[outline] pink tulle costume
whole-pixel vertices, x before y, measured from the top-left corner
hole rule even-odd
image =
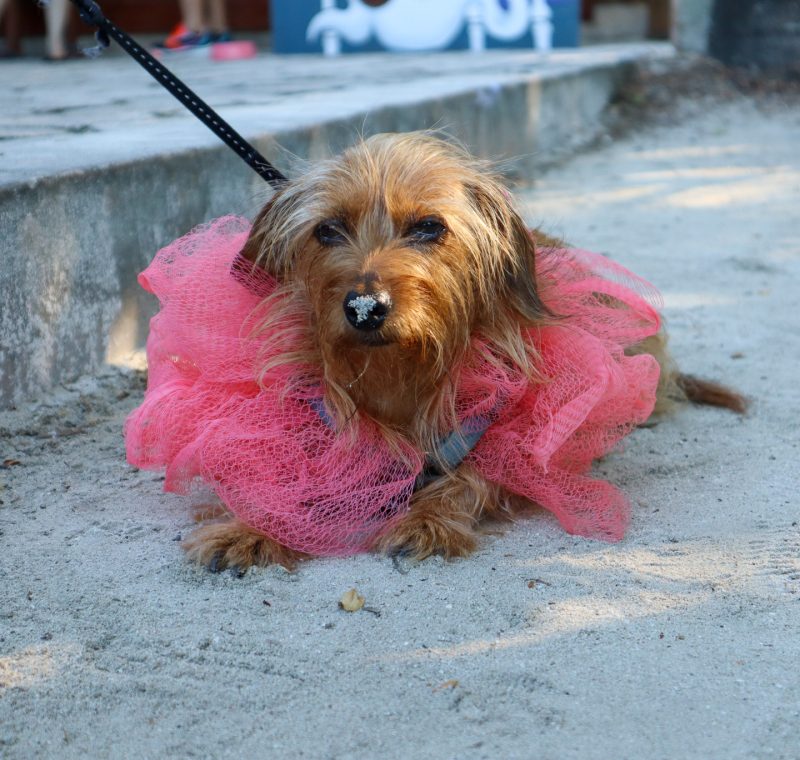
[[[359,420],[356,436],[338,434],[325,410],[322,381],[308,381],[308,367],[297,374],[286,364],[258,380],[275,340],[257,328],[265,299],[277,286],[273,279],[238,256],[251,226],[246,220],[229,216],[197,229],[161,250],[139,278],[140,284],[159,298],[161,309],[152,320],[147,346],[150,379],[143,403],[128,418],[125,431],[128,461],[139,468],[166,469],[165,490],[184,494],[198,481],[211,488],[238,519],[291,549],[315,555],[348,555],[371,548],[378,537],[406,515],[425,465],[425,454],[410,448],[400,456],[391,451],[370,419]],[[480,360],[487,347],[476,337],[473,354],[459,370],[456,399],[464,439],[477,429],[477,443],[464,459],[486,479],[551,511],[569,533],[612,541],[622,538],[629,516],[629,504],[621,490],[588,474],[593,461],[609,452],[653,411],[659,365],[650,355],[626,355],[626,349],[659,331],[658,294],[648,283],[599,255],[573,249],[544,252],[543,265],[551,274],[540,297],[562,320],[528,332],[540,356],[543,381],[530,381],[520,373]]]

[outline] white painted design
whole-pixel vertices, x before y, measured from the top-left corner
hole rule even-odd
[[[313,17],[307,29],[306,38],[311,41],[321,38],[324,52],[328,55],[339,54],[342,39],[355,46],[364,45],[373,35],[383,47],[389,50],[406,52],[444,49],[450,45],[466,25],[471,49],[476,52],[484,49],[486,35],[505,41],[521,38],[530,28],[537,50],[549,50],[552,43],[551,9],[545,0],[494,0],[391,0],[378,7],[367,6],[360,0],[347,0],[347,8],[337,8],[334,0],[321,0],[321,11]]]
[[[552,15],[552,11],[546,0],[533,0],[531,10],[531,19],[533,40],[535,48],[543,52],[549,51],[552,47],[553,30]]]

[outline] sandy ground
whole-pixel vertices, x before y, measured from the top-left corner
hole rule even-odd
[[[800,500],[797,483],[800,331],[800,109],[740,100],[694,109],[675,127],[651,127],[551,172],[523,197],[532,220],[580,245],[607,252],[663,288],[675,353],[686,370],[732,382],[755,400],[747,418],[711,409],[685,409],[672,418],[636,432],[625,451],[598,465],[599,472],[627,490],[636,508],[628,538],[614,546],[568,536],[545,512],[493,537],[468,561],[397,564],[378,556],[312,561],[291,575],[279,567],[217,576],[187,564],[177,540],[192,528],[185,499],[161,493],[161,477],[125,465],[120,430],[125,415],[141,398],[141,376],[117,371],[64,388],[54,399],[0,416],[0,600],[0,758],[263,757],[288,758],[648,758],[800,758]],[[336,600],[351,586],[361,590],[371,611],[340,612]]]

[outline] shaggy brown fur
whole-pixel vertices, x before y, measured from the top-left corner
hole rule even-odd
[[[263,368],[265,372],[281,362],[300,362],[323,368],[327,405],[343,434],[354,433],[362,416],[377,421],[389,443],[410,442],[422,451],[434,451],[436,441],[457,425],[450,369],[460,364],[476,332],[490,341],[498,360],[518,367],[531,378],[537,378],[537,355],[523,338],[522,328],[554,320],[538,297],[535,242],[552,246],[557,242],[538,233],[531,235],[498,179],[461,148],[424,133],[375,136],[346,151],[340,158],[322,162],[278,191],[257,217],[242,254],[279,281],[269,329],[295,348]],[[484,480],[466,464],[415,493],[409,515],[379,541],[379,550],[404,551],[420,558],[437,552],[449,557],[464,556],[476,548],[481,518],[509,516],[530,505]],[[273,562],[291,565],[299,556],[232,519],[199,528],[186,543],[191,557],[215,569]],[[664,400],[686,398],[708,402],[707,386],[689,382],[671,365],[662,335],[636,348],[655,355],[665,369],[659,395]],[[342,306],[379,293],[391,309],[377,329],[364,329]],[[721,404],[738,408],[730,392],[717,388]]]

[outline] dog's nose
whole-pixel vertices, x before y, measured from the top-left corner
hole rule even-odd
[[[388,292],[382,290],[375,292],[367,292],[360,294],[354,291],[348,292],[342,305],[348,322],[358,330],[370,331],[379,329],[391,310],[392,304],[391,298]]]

